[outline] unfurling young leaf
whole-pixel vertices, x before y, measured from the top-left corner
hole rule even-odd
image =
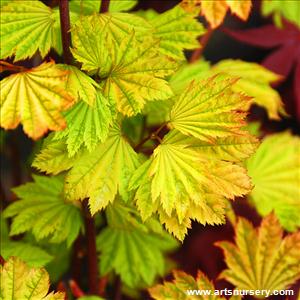
[[[164,231],[158,221],[154,219],[150,219],[145,223],[142,222],[137,211],[132,207],[126,206],[120,201],[116,201],[113,205],[109,205],[106,210],[106,214],[108,223],[108,227],[103,230],[97,239],[98,248],[100,251],[100,266],[101,274],[104,275],[113,270],[120,276],[122,281],[129,287],[136,287],[142,284],[146,284],[148,286],[152,284],[157,275],[164,275],[166,268],[163,254],[176,248],[177,242],[169,235]]]
[[[17,127],[20,122],[22,123],[26,134],[33,139],[37,139],[46,133],[48,129],[53,130],[62,130],[66,125],[65,121],[61,113],[73,104],[73,99],[71,95],[64,90],[65,81],[67,76],[67,72],[63,71],[53,62],[44,63],[35,68],[27,69],[16,74],[11,75],[1,81],[1,127],[8,129],[13,129]]]
[[[1,287],[0,298],[1,300],[12,299],[19,300],[23,299],[38,300],[64,300],[65,298],[64,293],[56,293],[52,292],[48,294],[49,286],[50,288],[49,280],[49,276],[45,269],[29,268],[26,264],[16,257],[11,257],[8,261],[4,263],[4,266],[0,266],[0,275]]]
[[[156,300],[172,300],[176,299],[185,300],[225,300],[226,298],[221,296],[217,294],[220,290],[215,290],[214,286],[202,272],[198,271],[197,277],[195,279],[191,276],[182,271],[173,271],[174,280],[171,282],[164,282],[164,284],[159,284],[149,289],[149,292],[152,298]],[[229,300],[241,300],[240,296],[232,296]],[[199,294],[196,294],[198,292],[199,290]],[[206,293],[211,293],[209,294],[204,294]],[[203,294],[200,294],[202,292]]]
[[[17,235],[24,232],[31,231],[37,240],[41,240],[48,237],[50,242],[59,243],[66,240],[69,246],[76,238],[82,226],[82,221],[79,207],[71,203],[65,203],[63,195],[63,177],[49,177],[33,175],[34,182],[23,185],[13,189],[17,196],[22,199],[11,204],[4,212],[4,218],[13,217],[12,227],[11,225],[10,235]]]
[[[129,180],[132,174],[140,164],[138,156],[123,136],[119,125],[114,125],[111,129],[108,137],[105,142],[101,143],[91,152],[86,152],[79,157],[75,162],[72,168],[68,173],[66,177],[65,191],[68,198],[74,200],[89,198],[89,205],[92,215],[114,201],[115,196],[119,193],[124,200],[128,200],[129,196],[128,187]]]
[[[300,278],[300,232],[289,235],[283,238],[283,232],[277,219],[274,214],[269,214],[263,221],[257,232],[251,223],[240,217],[235,229],[236,235],[235,244],[228,242],[219,242],[216,244],[224,250],[225,260],[228,268],[221,273],[220,277],[225,279],[234,285],[240,290],[270,290],[270,291],[286,289]]]
[[[300,141],[299,137],[293,136],[288,132],[284,132],[265,137],[257,151],[246,163],[249,175],[252,179],[254,187],[249,196],[251,203],[253,203],[260,214],[264,216],[274,211],[281,224],[286,230],[295,231],[300,227],[300,192],[299,188],[300,168],[300,161],[299,157]]]

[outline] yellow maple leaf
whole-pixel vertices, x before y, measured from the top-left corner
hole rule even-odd
[[[225,279],[241,290],[268,290],[270,291],[286,289],[300,278],[300,232],[289,235],[282,239],[283,235],[283,231],[277,219],[274,214],[271,214],[263,219],[260,227],[257,231],[250,222],[243,218],[240,218],[235,229],[236,235],[235,244],[228,242],[219,242],[215,244],[223,249],[226,263],[228,268],[221,273],[220,277]],[[261,294],[260,297],[266,297]]]
[[[4,300],[9,299],[22,300],[20,299],[43,300],[63,300],[66,296],[62,293],[56,293],[52,292],[48,295],[49,283],[49,276],[46,269],[30,268],[23,262],[19,259],[15,257],[11,257],[5,262],[3,267],[0,267],[0,271],[1,291],[0,298]]]
[[[53,61],[42,64],[35,68],[29,69],[25,69],[18,73],[10,76],[1,81],[1,118],[0,123],[2,128],[9,129],[14,129],[22,122],[25,133],[30,137],[35,140],[39,138],[49,130],[62,130],[66,124],[61,112],[69,107],[73,102],[73,97],[64,90],[65,81],[68,73],[60,69]]]

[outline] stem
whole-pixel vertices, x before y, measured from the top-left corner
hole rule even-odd
[[[122,284],[121,280],[119,276],[117,276],[115,283],[115,293],[114,300],[122,300]]]
[[[210,38],[214,30],[210,27],[206,30],[208,31],[199,39],[200,47],[193,52],[189,61],[189,63],[193,63],[198,60],[202,55],[204,50],[207,45]]]
[[[68,0],[60,0],[59,3],[60,18],[61,28],[62,43],[63,49],[64,62],[67,64],[71,64],[72,62],[72,55],[70,49],[71,43],[70,22],[69,9],[69,5]]]
[[[110,3],[110,0],[102,0],[101,3],[99,13],[104,13],[108,12]]]
[[[148,140],[153,139],[158,139],[161,143],[161,139],[158,136],[158,135],[163,128],[168,124],[166,123],[165,123],[161,125],[155,132],[151,133],[142,140],[141,141],[141,142],[137,144],[134,148],[135,151],[139,151],[142,145],[146,143]]]
[[[98,262],[97,258],[96,239],[96,232],[95,227],[94,220],[90,213],[88,206],[88,201],[86,198],[83,202],[83,207],[85,223],[86,234],[87,244],[87,250],[89,283],[89,293],[99,295],[98,280]]]

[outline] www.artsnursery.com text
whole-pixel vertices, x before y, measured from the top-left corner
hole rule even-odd
[[[294,291],[292,290],[237,290],[239,289],[232,290],[225,288],[226,289],[216,290],[187,290],[186,293],[189,296],[208,296],[212,295],[223,296],[248,296],[246,295],[253,296],[258,296],[267,297],[265,298],[275,295],[281,295],[283,296],[294,295]]]

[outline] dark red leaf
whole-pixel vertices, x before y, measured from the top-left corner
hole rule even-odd
[[[285,77],[287,77],[292,69],[294,64],[297,60],[297,52],[294,44],[292,43],[284,46],[276,50],[269,55],[262,63],[262,65],[278,74],[282,75]]]

